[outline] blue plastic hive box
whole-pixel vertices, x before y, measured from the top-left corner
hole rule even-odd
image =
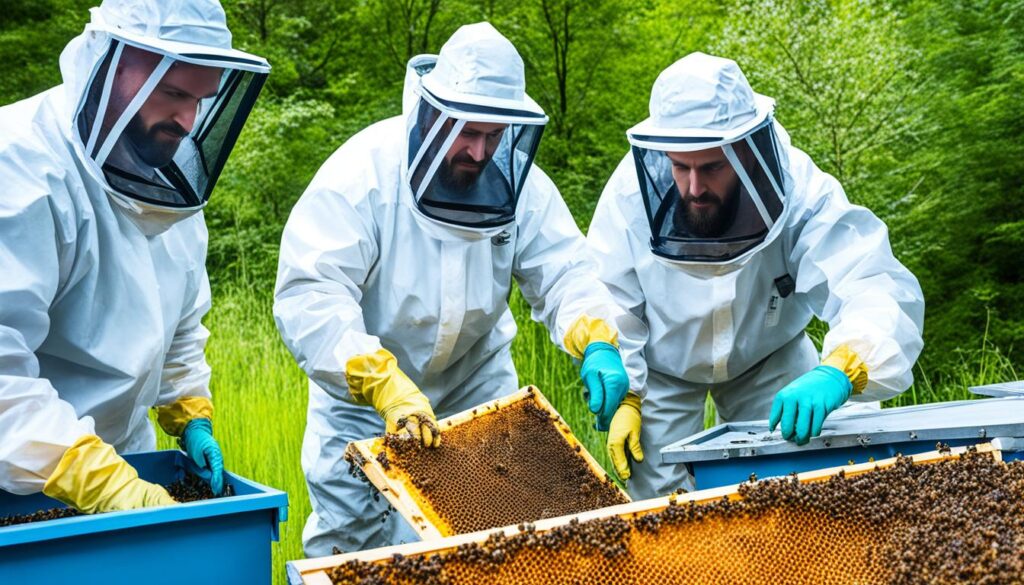
[[[807,445],[799,446],[782,439],[780,432],[769,433],[767,421],[749,421],[722,424],[663,448],[660,453],[664,463],[685,464],[693,477],[696,489],[705,489],[740,483],[752,473],[761,478],[845,465],[850,461],[857,463],[894,457],[898,454],[911,455],[934,450],[938,441],[952,447],[970,445],[996,440],[1000,442],[1004,460],[1024,459],[1024,394],[1008,394],[981,400],[968,400],[886,409],[880,411],[828,417],[825,422],[821,436],[812,438]]]
[[[0,528],[0,585],[43,584],[131,584],[136,585],[267,584],[271,582],[271,541],[279,540],[279,523],[287,519],[287,494],[228,473],[227,481],[235,490],[234,496],[164,507],[73,517]],[[142,480],[167,485],[182,478],[194,466],[183,452],[170,450],[125,455],[125,459],[136,468]],[[0,490],[0,516],[19,515],[66,506],[41,494],[19,496]]]

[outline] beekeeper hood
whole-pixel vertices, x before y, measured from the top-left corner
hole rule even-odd
[[[523,61],[513,45],[487,22],[460,27],[444,45],[438,55],[420,55],[410,60],[404,104],[407,114],[408,147],[405,167],[407,180],[419,212],[433,220],[461,228],[482,229],[509,224],[514,220],[517,202],[533,160],[547,117],[537,103],[526,94]]]
[[[271,67],[264,59],[233,49],[223,10],[217,0],[107,0],[91,11],[91,20],[83,33],[68,44],[60,58],[69,118],[68,134],[89,174],[103,185],[114,203],[149,235],[156,234],[204,207]]]
[[[773,125],[773,99],[754,93],[735,61],[694,52],[673,64],[656,79],[650,99],[650,117],[627,131],[652,234],[650,245],[654,254],[675,263],[700,269],[713,265],[739,265],[775,238],[782,227],[787,198],[783,169],[786,163]]]

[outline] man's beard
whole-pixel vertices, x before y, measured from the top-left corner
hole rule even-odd
[[[441,186],[452,192],[467,192],[475,185],[488,161],[477,162],[465,155],[455,157],[450,161],[442,160],[437,172],[437,178]],[[456,163],[474,164],[475,168],[463,167],[455,167]]]
[[[158,122],[147,129],[140,116],[135,115],[125,129],[124,134],[132,148],[140,159],[146,164],[154,168],[162,168],[171,162],[181,143],[181,139],[188,135],[188,131],[178,124],[173,122]],[[173,137],[165,133],[160,131],[169,132]]]
[[[681,199],[681,203],[675,207],[674,220],[676,227],[685,227],[685,232],[699,238],[714,238],[723,236],[732,226],[735,221],[739,207],[740,193],[740,188],[738,184],[732,192],[724,198],[710,192],[706,192],[699,196],[687,196]],[[693,202],[708,203],[712,204],[702,209],[694,208]]]

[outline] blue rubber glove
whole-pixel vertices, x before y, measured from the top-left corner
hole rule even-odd
[[[773,432],[781,420],[781,432],[784,439],[793,440],[799,445],[806,444],[810,438],[820,435],[824,420],[830,413],[844,404],[851,394],[853,386],[848,377],[840,370],[834,367],[821,365],[796,379],[777,393],[774,399],[769,420],[769,429]]]
[[[224,487],[224,469],[222,452],[212,433],[212,424],[210,420],[205,418],[198,418],[190,421],[186,426],[181,437],[180,444],[200,469],[199,476],[208,484],[215,495],[222,495]]]
[[[591,412],[597,415],[596,430],[601,431],[608,431],[612,419],[629,389],[629,380],[618,349],[612,344],[605,342],[593,342],[587,345],[583,357],[580,374],[586,389],[586,398]]]

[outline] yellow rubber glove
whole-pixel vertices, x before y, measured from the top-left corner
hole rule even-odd
[[[176,437],[181,437],[188,423],[196,419],[213,419],[213,406],[211,400],[205,397],[183,397],[169,405],[156,407],[158,425],[169,435]]]
[[[629,380],[617,343],[617,332],[601,319],[582,314],[568,329],[563,341],[566,350],[575,358],[581,360],[580,375],[585,389],[584,398],[590,411],[596,415],[595,428],[599,431],[607,431],[613,417],[629,389]]]
[[[630,467],[626,451],[627,445],[631,456],[636,462],[642,462],[644,458],[640,440],[641,422],[641,399],[637,394],[629,392],[617,410],[611,422],[607,440],[607,450],[617,474],[623,480],[627,480],[631,475]]]
[[[425,447],[438,447],[440,443],[440,433],[435,417],[428,399],[418,388],[399,368],[394,355],[383,348],[371,354],[365,354],[351,358],[346,364],[346,379],[351,394],[357,402],[373,406],[385,422],[387,434],[405,433],[421,441]]]
[[[609,326],[604,320],[592,317],[586,314],[582,314],[569,327],[563,341],[566,351],[574,358],[582,360],[587,347],[591,342],[605,342],[617,348],[618,333]]]
[[[43,493],[85,513],[92,513],[171,505],[177,503],[162,486],[141,480],[136,471],[110,446],[94,435],[85,435],[79,439],[65,452],[54,471],[44,485]]]
[[[839,346],[827,357],[822,361],[822,365],[832,366],[844,373],[850,381],[853,387],[852,394],[855,395],[862,393],[868,382],[868,371],[867,367],[863,361],[854,351],[844,344]]]
[[[222,495],[225,483],[223,454],[219,444],[214,438],[212,426],[213,403],[206,397],[191,396],[181,398],[169,405],[156,407],[158,423],[167,434],[180,438],[178,443],[185,451],[197,466],[199,477],[210,486],[215,496]]]

